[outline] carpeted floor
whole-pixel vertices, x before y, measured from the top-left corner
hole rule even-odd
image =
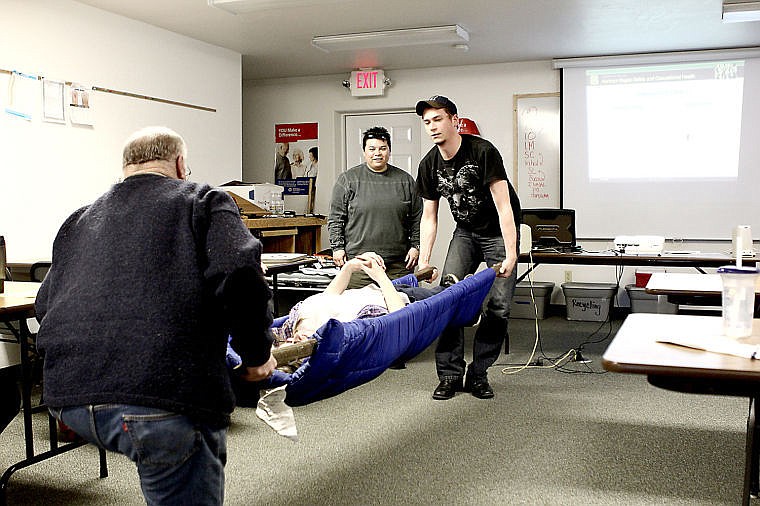
[[[541,321],[541,347],[545,357],[558,357],[583,343],[582,354],[590,363],[571,362],[561,368],[528,368],[512,374],[502,374],[504,367],[527,363],[535,338],[534,321],[511,320],[512,352],[503,356],[488,374],[497,397],[483,401],[463,393],[448,401],[433,401],[430,396],[437,383],[431,348],[399,370],[390,370],[372,382],[331,399],[294,409],[301,441],[296,444],[278,435],[256,418],[253,408],[236,409],[228,441],[226,504],[237,505],[389,505],[406,504],[509,505],[513,504],[560,505],[739,505],[743,476],[747,399],[680,394],[651,387],[642,376],[604,373],[599,358],[620,323],[569,322],[557,315]],[[88,446],[17,472],[9,482],[8,504],[105,505],[143,504],[133,463],[118,455],[108,454],[109,478],[98,479],[97,452]],[[0,464],[4,468],[23,457],[20,415],[0,436]],[[39,416],[37,444],[42,449],[45,417]]]

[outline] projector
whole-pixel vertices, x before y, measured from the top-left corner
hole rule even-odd
[[[660,254],[663,250],[665,239],[663,236],[656,236],[636,235],[634,236],[617,236],[614,240],[614,244],[615,250],[627,254]]]

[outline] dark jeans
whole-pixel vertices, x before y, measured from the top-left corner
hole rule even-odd
[[[414,271],[406,269],[406,263],[402,260],[397,262],[386,262],[386,273],[391,280],[402,277]],[[374,282],[371,278],[361,271],[353,273],[347,287],[349,289],[361,288]]]
[[[442,286],[437,286],[429,288],[421,287],[415,287],[408,285],[401,284],[395,286],[396,291],[405,293],[409,298],[411,303],[413,302],[431,297],[436,294],[439,293],[446,288]]]
[[[517,270],[516,266],[509,278],[496,278],[485,302],[484,314],[475,334],[473,349],[473,360],[467,370],[467,376],[473,380],[486,379],[488,369],[498,359],[503,341],[508,340],[507,326],[510,306],[515,287]],[[474,273],[483,261],[490,267],[503,261],[506,256],[504,243],[501,236],[492,237],[480,235],[457,227],[450,242],[442,275],[453,274],[461,279],[468,274]],[[437,372],[440,380],[447,379],[460,379],[464,377],[466,364],[464,356],[464,333],[462,328],[447,328],[440,337],[435,351]]]

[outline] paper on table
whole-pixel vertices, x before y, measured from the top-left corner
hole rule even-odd
[[[262,262],[266,264],[273,264],[294,262],[302,260],[308,257],[308,255],[301,253],[262,253]]]
[[[760,359],[760,345],[739,342],[735,339],[720,335],[715,336],[710,336],[672,337],[658,338],[657,342],[682,346],[700,350],[752,359]]]
[[[326,268],[300,267],[300,272],[307,275],[320,275],[330,277],[334,277],[340,272],[340,268],[334,267]]]

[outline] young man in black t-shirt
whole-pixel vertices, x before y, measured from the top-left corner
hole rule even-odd
[[[435,145],[420,162],[416,187],[423,198],[419,267],[428,267],[437,231],[439,199],[443,197],[447,199],[457,225],[449,246],[443,270],[443,277],[451,275],[460,278],[476,271],[482,261],[491,266],[498,265],[498,273],[486,304],[485,314],[475,334],[472,362],[465,372],[464,336],[462,329],[446,329],[439,339],[436,350],[436,365],[440,383],[433,393],[433,399],[449,399],[458,391],[468,391],[478,398],[492,398],[494,393],[488,381],[487,370],[498,358],[502,343],[507,336],[507,320],[515,285],[520,211],[519,199],[507,176],[501,156],[490,142],[475,136],[458,134],[457,126],[459,121],[456,105],[446,97],[437,95],[417,103],[416,110]]]

